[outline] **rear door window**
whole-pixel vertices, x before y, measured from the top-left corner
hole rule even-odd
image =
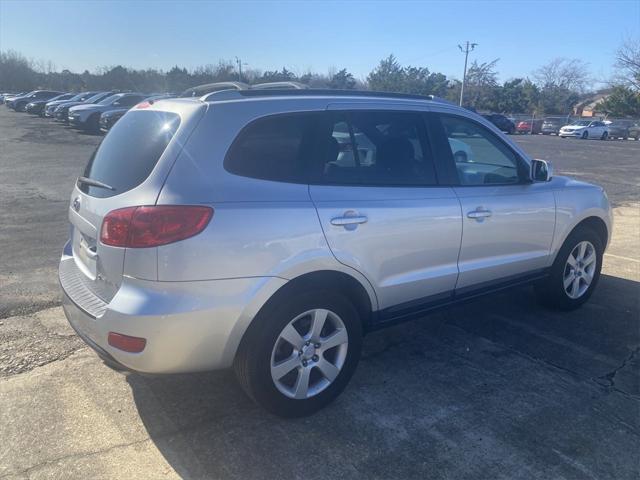
[[[319,177],[319,183],[330,184],[381,186],[427,186],[436,184],[436,177],[430,149],[426,147],[426,135],[422,119],[419,114],[408,112],[378,111],[355,111],[342,114],[338,113],[330,120],[329,135],[319,139],[321,156],[320,172],[316,172],[315,178]]]
[[[110,186],[113,190],[106,188],[98,187],[79,182],[78,186],[82,192],[94,197],[105,198],[120,194],[130,190],[141,184],[149,175],[153,169],[174,135],[180,123],[180,117],[174,113],[154,111],[132,111],[123,117],[111,130],[93,154],[84,172],[83,176]]]

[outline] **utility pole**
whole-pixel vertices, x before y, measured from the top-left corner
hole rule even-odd
[[[463,76],[460,95],[459,106],[462,106],[463,102],[464,89],[465,85],[467,68],[468,54],[479,44],[475,43],[471,43],[468,41],[466,41],[465,47],[458,45],[459,48],[465,55],[464,71]]]
[[[238,79],[241,83],[242,81],[242,62],[240,58],[236,56],[235,58],[238,66]]]

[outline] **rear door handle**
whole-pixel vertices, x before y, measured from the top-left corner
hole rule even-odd
[[[487,218],[492,216],[492,212],[489,210],[483,209],[482,207],[478,207],[476,210],[468,212],[467,215],[468,218],[475,219],[479,221],[483,221],[484,218]]]
[[[348,230],[354,230],[360,224],[366,223],[369,219],[363,215],[359,215],[352,211],[348,211],[341,217],[336,217],[331,219],[330,223],[335,226],[342,226]]]

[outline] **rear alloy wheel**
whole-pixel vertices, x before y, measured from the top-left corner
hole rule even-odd
[[[344,365],[348,349],[348,335],[345,325],[336,313],[323,309],[315,309],[303,313],[294,318],[281,332],[273,348],[271,358],[271,377],[278,390],[287,397],[297,399],[311,398],[326,389],[336,379]]]
[[[362,337],[362,326],[357,310],[344,296],[330,291],[320,291],[293,295],[277,305],[268,305],[257,315],[242,341],[235,359],[234,366],[239,383],[250,397],[270,412],[283,417],[298,417],[313,414],[333,401],[344,389],[354,372],[360,357]]]
[[[585,140],[588,139],[589,135],[588,131],[584,131],[581,137],[581,138]]]
[[[577,227],[570,235],[561,248],[551,269],[549,277],[536,285],[536,293],[539,301],[547,306],[563,310],[571,310],[579,307],[590,297],[599,279],[602,263],[603,246],[602,241],[594,231],[585,227]]]

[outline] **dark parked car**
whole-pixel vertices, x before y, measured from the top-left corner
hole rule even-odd
[[[515,126],[514,122],[513,122],[503,115],[499,114],[487,114],[482,116],[492,123],[498,128],[502,131],[511,134],[515,133]]]
[[[634,139],[637,140],[635,141],[640,140],[640,122],[636,122],[631,126],[629,128],[629,137]]]
[[[70,108],[68,112],[68,120],[71,126],[88,132],[95,133],[99,132],[100,127],[99,122],[101,114],[108,111],[126,108],[130,108],[145,99],[149,95],[131,92],[129,93],[120,93],[112,95],[95,104],[79,105]]]
[[[119,109],[111,110],[101,114],[99,124],[101,131],[105,133],[128,111],[133,107],[124,107]],[[144,101],[152,103],[158,100],[175,97],[175,94],[157,94],[144,99]]]
[[[521,121],[517,124],[516,129],[517,134],[537,134],[541,133],[543,120],[541,119],[534,119],[532,120],[527,120]]]
[[[34,101],[41,100],[49,100],[64,93],[65,92],[42,90],[37,90],[28,93],[28,94],[18,97],[16,97],[9,101],[8,106],[16,111],[24,111],[27,104]]]
[[[73,93],[64,93],[66,94],[59,95],[50,99],[44,99],[36,100],[27,104],[25,108],[25,112],[32,114],[43,116],[44,114],[44,110],[46,105],[53,101],[63,101],[68,100],[74,97],[76,95]]]
[[[619,138],[626,139],[630,137],[630,132],[629,134],[630,127],[632,127],[634,123],[632,120],[614,120],[608,126],[608,137],[614,139]]]
[[[75,106],[82,105],[94,104],[99,102],[114,94],[114,92],[107,91],[109,92],[98,92],[83,101],[66,102],[56,107],[53,113],[54,120],[65,122],[63,123],[68,123],[68,112],[70,108]]]
[[[570,123],[567,117],[546,117],[543,121],[541,128],[541,133],[545,135],[553,134],[558,135],[560,128]]]
[[[73,94],[73,96],[65,100],[57,100],[53,99],[47,102],[44,108],[43,113],[45,117],[53,117],[54,115],[55,108],[60,105],[75,102],[82,102],[90,98],[100,92],[94,91],[96,92],[85,92]]]

